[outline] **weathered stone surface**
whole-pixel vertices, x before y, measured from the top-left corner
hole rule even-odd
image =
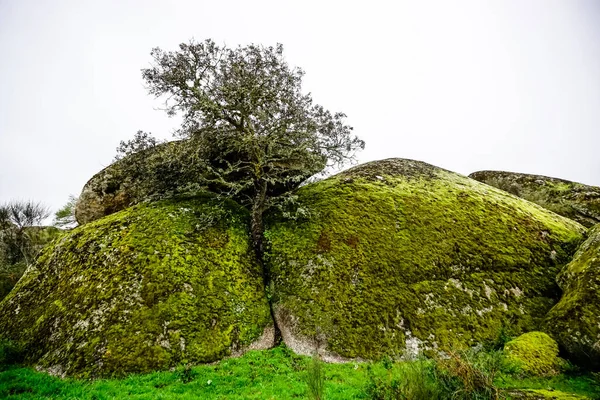
[[[537,204],[558,214],[574,220],[587,227],[600,223],[600,187],[586,185],[561,179],[543,176],[499,171],[481,171],[472,173],[468,177],[498,188]]]
[[[34,267],[28,269],[13,291],[0,304],[0,337],[26,347],[27,362],[56,375],[91,377],[115,375],[164,369],[184,363],[212,362],[230,354],[240,354],[245,348],[262,348],[272,346],[274,341],[273,325],[264,291],[261,268],[254,257],[247,231],[247,213],[232,202],[203,197],[140,204],[68,232],[46,249]]]
[[[561,271],[558,277],[558,282],[564,293],[558,304],[552,308],[547,317],[546,329],[557,341],[571,359],[580,364],[589,368],[600,369],[600,224],[590,230],[588,239],[581,245],[572,261]]]
[[[78,199],[75,209],[75,214],[78,224],[82,225],[119,211],[145,200],[163,198],[179,194],[193,192],[199,189],[196,183],[204,172],[198,164],[192,161],[193,153],[185,141],[174,141],[160,144],[154,147],[126,157],[110,165],[92,177],[85,185]]]
[[[328,179],[301,188],[298,192],[300,206],[312,217],[295,221],[283,221],[272,215],[266,233],[269,244],[267,264],[273,278],[272,299],[276,318],[286,344],[299,353],[307,354],[318,348],[325,359],[338,360],[390,356],[411,356],[422,350],[458,349],[495,339],[503,326],[515,335],[537,329],[547,311],[559,300],[560,291],[554,279],[582,241],[585,228],[577,223],[502,191],[457,174],[418,161],[390,159],[358,166]]]

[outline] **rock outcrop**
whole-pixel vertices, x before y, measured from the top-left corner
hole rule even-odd
[[[186,145],[186,141],[175,141],[161,144],[154,147],[128,156],[115,162],[94,175],[85,185],[78,199],[75,209],[75,215],[79,226],[119,211],[145,200],[166,198],[174,195],[198,191],[199,187],[195,184],[204,173],[204,169],[199,166],[197,162],[193,162],[193,149]]]
[[[558,304],[552,308],[547,317],[546,330],[551,333],[570,358],[579,364],[594,369],[600,370],[600,224],[590,230],[588,239],[581,245],[572,261],[561,271],[558,277],[558,283],[563,291],[563,295]]]
[[[264,291],[262,273],[251,248],[247,230],[247,213],[233,202],[205,197],[163,201],[150,204],[141,204],[69,231],[47,248],[34,266],[28,269],[13,291],[0,304],[0,331],[3,338],[11,340],[26,349],[26,361],[59,376],[69,375],[88,377],[119,375],[163,369],[185,363],[211,362],[247,349],[273,346],[274,334],[269,307]]]
[[[0,339],[9,339],[27,350],[27,362],[60,376],[98,377],[163,369],[184,363],[211,362],[250,348],[265,348],[274,344],[273,314],[285,343],[297,353],[310,354],[317,349],[326,360],[377,359],[386,356],[409,358],[422,351],[457,350],[496,339],[502,329],[514,335],[538,329],[548,311],[558,302],[561,292],[555,279],[584,239],[584,226],[498,189],[419,161],[391,159],[361,165],[322,181],[306,185],[297,191],[296,213],[281,211],[298,219],[282,218],[279,211],[267,215],[265,275],[250,245],[247,211],[236,203],[205,192],[202,196],[149,200],[182,192],[201,169],[181,175],[184,157],[170,165],[164,155],[181,144],[174,143],[136,159],[137,153],[124,161],[142,163],[139,172],[153,170],[151,178],[135,175],[130,164],[118,179],[119,162],[101,172],[86,185],[79,213],[88,223],[66,233],[48,247],[0,305]],[[563,272],[561,283],[567,298],[574,273]],[[161,186],[155,179],[172,173],[172,179]],[[270,277],[269,288],[264,287],[264,277]],[[143,162],[154,157],[165,162]]]
[[[586,185],[561,179],[543,176],[499,171],[479,171],[468,175],[473,179],[503,190],[537,204],[558,214],[574,220],[587,227],[600,223],[600,187]]]
[[[301,188],[298,192],[300,208],[312,214],[310,218],[289,222],[271,218],[267,234],[269,245],[267,264],[273,280],[273,308],[284,342],[298,353],[308,354],[318,349],[326,359],[335,360],[381,357],[385,355],[410,357],[420,352],[463,348],[494,339],[503,326],[515,334],[536,330],[545,315],[561,296],[554,278],[581,244],[585,230],[581,225],[500,190],[460,175],[418,161],[390,159],[358,166],[328,179]]]

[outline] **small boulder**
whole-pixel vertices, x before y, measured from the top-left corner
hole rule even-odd
[[[507,360],[517,366],[526,376],[551,376],[559,373],[563,362],[558,356],[559,352],[558,344],[551,337],[544,333],[540,332],[528,332],[506,343],[504,348],[507,355]]]

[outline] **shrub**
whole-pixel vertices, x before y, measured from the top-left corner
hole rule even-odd
[[[460,353],[454,352],[449,353],[448,358],[437,360],[437,376],[446,396],[451,395],[443,398],[462,399],[499,399],[499,390],[494,384],[494,380],[502,370],[505,364],[503,352],[499,351],[484,352],[482,351],[472,350]]]
[[[15,342],[4,339],[0,339],[0,370],[6,369],[6,367],[23,362],[25,353],[23,347]]]
[[[384,362],[383,365],[388,371],[387,379],[376,377],[373,373],[371,368],[369,368],[369,381],[365,389],[366,398],[373,400],[429,400],[444,399],[443,392],[444,388],[441,387],[436,375],[436,370],[434,361],[430,360],[421,359],[416,361],[402,363],[401,366],[400,376],[392,378],[390,369]]]
[[[398,364],[398,375],[392,378],[388,368],[387,379],[376,377],[373,373],[369,368],[369,381],[365,389],[365,398],[372,400],[445,400],[449,399],[495,400],[500,398],[499,390],[494,384],[494,379],[506,366],[502,350],[487,352],[472,350],[458,353],[454,352],[443,358],[433,360],[421,359],[417,361]]]
[[[195,380],[197,376],[197,372],[193,370],[190,364],[186,364],[186,365],[178,367],[176,370],[176,373],[179,379],[182,383],[186,384],[191,382]]]

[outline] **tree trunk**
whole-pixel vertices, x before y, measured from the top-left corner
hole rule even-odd
[[[263,180],[257,182],[256,187],[256,191],[251,212],[251,232],[253,247],[257,257],[262,265],[264,253],[264,232],[263,215],[265,206],[267,185]],[[263,276],[265,279],[265,285],[267,282],[267,275],[263,267]]]
[[[251,212],[251,234],[253,247],[262,272],[265,294],[268,299],[268,295],[271,277],[269,272],[264,262],[264,231],[263,214],[265,210],[267,183],[261,180],[255,184],[256,190]],[[282,339],[281,332],[276,321],[272,303],[269,299],[269,306],[272,320],[274,325],[275,335],[275,345],[279,344]]]

